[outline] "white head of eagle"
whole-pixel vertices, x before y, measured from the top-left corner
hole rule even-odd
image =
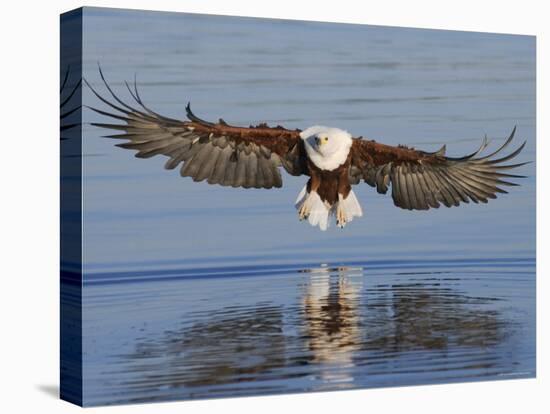
[[[308,157],[320,170],[333,170],[337,168],[345,162],[348,156],[352,143],[352,135],[346,131],[341,129],[317,125],[308,128],[301,132],[300,136],[304,143]]]
[[[343,227],[354,218],[362,215],[362,210],[351,188],[363,181],[376,189],[379,194],[386,194],[390,186],[394,206],[410,210],[427,210],[431,208],[459,206],[462,202],[486,203],[498,193],[507,193],[499,187],[518,185],[505,179],[523,177],[506,172],[526,164],[526,162],[510,164],[506,162],[517,156],[525,146],[525,142],[508,155],[498,158],[498,154],[512,142],[516,127],[500,148],[488,155],[479,156],[489,143],[485,138],[478,150],[464,157],[445,157],[445,146],[434,152],[427,152],[403,146],[392,146],[356,137],[344,130],[322,126],[313,126],[303,130],[269,126],[265,123],[248,127],[230,125],[221,119],[216,123],[206,121],[196,116],[187,104],[186,111],[188,120],[178,120],[161,115],[145,106],[134,82],[134,91],[127,85],[130,93],[138,107],[132,107],[117,96],[106,81],[100,68],[100,74],[106,88],[117,103],[112,102],[101,95],[84,78],[84,81],[101,102],[112,108],[113,112],[91,108],[102,116],[107,116],[124,123],[92,123],[97,126],[119,132],[107,137],[128,140],[116,146],[137,151],[136,157],[147,158],[157,155],[168,156],[165,168],[172,169],[179,167],[181,176],[222,186],[271,189],[282,187],[281,167],[294,177],[304,175],[310,177],[295,203],[299,217],[324,230],[328,227],[329,217],[335,216],[337,225]]]

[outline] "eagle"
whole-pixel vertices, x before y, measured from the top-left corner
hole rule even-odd
[[[295,205],[299,218],[325,231],[334,217],[338,227],[343,228],[356,217],[362,217],[363,211],[351,187],[363,181],[384,195],[390,187],[394,205],[406,210],[427,210],[433,208],[458,206],[462,203],[486,203],[498,193],[507,193],[501,186],[518,186],[508,179],[525,178],[508,172],[527,163],[505,163],[521,153],[526,141],[506,156],[497,157],[512,141],[516,131],[515,126],[507,140],[492,153],[480,156],[489,144],[486,135],[477,151],[462,157],[447,157],[445,145],[436,152],[428,152],[401,145],[393,146],[351,135],[346,130],[318,125],[303,129],[288,129],[279,125],[271,127],[264,123],[247,127],[231,125],[220,118],[217,122],[210,122],[195,116],[188,102],[186,109],[187,121],[164,116],[148,108],[141,99],[135,79],[132,86],[124,82],[135,103],[133,107],[116,95],[106,80],[100,68],[99,72],[111,99],[107,99],[85,80],[87,85],[97,98],[108,106],[110,110],[87,107],[101,115],[123,123],[107,123],[93,122],[92,125],[118,132],[104,137],[126,140],[116,146],[137,151],[136,157],[146,159],[160,154],[168,157],[165,169],[179,168],[181,176],[221,186],[264,189],[280,188],[283,184],[280,168],[293,176],[309,176],[308,180],[296,199]]]

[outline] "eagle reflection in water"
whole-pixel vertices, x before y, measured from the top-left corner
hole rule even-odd
[[[334,388],[334,383],[349,384],[353,382],[352,372],[354,352],[360,349],[361,337],[361,332],[359,328],[359,318],[360,294],[363,276],[361,268],[350,268],[344,267],[334,268],[320,267],[322,268],[307,270],[311,275],[308,281],[303,301],[304,328],[307,347],[311,353],[311,362],[319,365],[320,369],[319,377],[325,382],[332,384],[330,388]]]
[[[190,321],[177,330],[167,331],[160,336],[145,337],[136,344],[135,352],[125,356],[140,380],[123,384],[138,394],[155,388],[186,389],[196,398],[229,395],[281,392],[296,389],[296,385],[285,385],[287,381],[299,381],[304,390],[320,390],[363,386],[370,376],[391,375],[397,358],[417,355],[419,359],[413,365],[430,372],[432,362],[439,357],[446,363],[466,364],[463,369],[489,369],[499,362],[487,355],[489,347],[498,345],[513,328],[491,305],[495,299],[469,296],[461,290],[455,278],[447,278],[443,275],[418,275],[417,279],[400,282],[398,277],[391,282],[373,277],[367,279],[363,268],[321,268],[302,270],[300,296],[294,304],[277,304],[273,302],[260,302],[224,307],[215,311],[200,311],[184,317]],[[473,357],[483,354],[483,366],[453,359],[462,350]],[[425,360],[427,350],[432,357]]]

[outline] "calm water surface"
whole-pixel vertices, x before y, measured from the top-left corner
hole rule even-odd
[[[84,177],[84,397],[86,405],[466,381],[534,377],[535,368],[535,163],[522,167],[522,184],[490,204],[414,213],[394,208],[390,196],[380,196],[365,184],[354,188],[366,215],[342,230],[333,227],[324,233],[298,221],[292,204],[306,179],[285,176],[282,190],[237,190],[194,183],[162,168],[165,159],[137,160],[130,151],[113,147],[114,141],[99,137],[106,132],[84,125]],[[84,29],[84,77],[104,93],[96,67],[99,60],[112,87],[126,99],[124,81],[137,76],[143,99],[160,114],[181,118],[188,99],[199,117],[245,125],[262,121],[299,129],[321,122],[390,144],[406,143],[432,152],[445,143],[452,157],[473,151],[485,133],[498,145],[517,124],[519,138],[528,142],[518,161],[535,160],[535,43],[533,37],[186,15],[86,9]],[[85,88],[84,103],[105,109]],[[100,115],[85,110],[84,122],[100,121]]]
[[[180,271],[140,274],[138,282],[128,275],[100,274],[85,287],[87,308],[85,322],[88,334],[86,375],[88,404],[213,397],[286,392],[315,391],[387,386],[530,377],[534,376],[534,261],[527,259],[469,261],[356,263],[350,266],[295,269],[291,266],[234,269],[227,275],[214,268],[207,271]]]

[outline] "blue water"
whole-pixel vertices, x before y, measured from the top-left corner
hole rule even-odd
[[[164,157],[140,161],[88,123],[106,120],[85,108],[83,134],[84,401],[86,405],[310,391],[528,377],[535,376],[535,163],[521,167],[521,186],[487,204],[417,213],[394,208],[390,195],[381,196],[364,183],[354,189],[366,213],[341,231],[334,226],[324,233],[298,220],[292,203],[307,179],[283,175],[284,188],[274,190],[234,189],[195,183],[163,168]],[[433,152],[445,143],[452,157],[472,152],[486,133],[496,148],[517,124],[518,143],[528,141],[517,162],[535,160],[535,44],[534,37],[178,14],[84,9],[84,77],[105,94],[97,69],[98,61],[115,92],[130,100],[123,82],[137,77],[142,98],[151,108],[167,116],[182,118],[188,100],[199,117],[242,125],[263,122],[301,129],[320,122],[389,144],[406,144]],[[84,104],[107,109],[84,87]]]

